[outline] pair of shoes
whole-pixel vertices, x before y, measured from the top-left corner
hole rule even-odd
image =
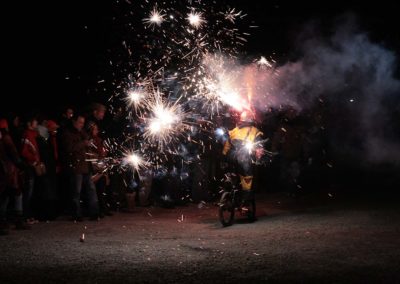
[[[83,222],[83,218],[81,217],[73,217],[72,220],[74,223],[81,222]]]

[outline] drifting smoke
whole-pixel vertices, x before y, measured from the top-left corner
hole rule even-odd
[[[288,106],[294,108],[299,112],[306,112],[322,102],[327,106],[329,116],[327,125],[334,151],[338,154],[361,161],[378,162],[400,162],[400,146],[399,137],[395,130],[395,115],[399,113],[400,91],[400,81],[394,77],[396,58],[393,52],[376,43],[371,42],[366,33],[360,32],[355,29],[352,21],[348,19],[337,27],[332,37],[325,38],[308,28],[307,35],[300,36],[301,40],[299,44],[301,55],[299,60],[279,66],[275,66],[264,59],[248,65],[233,64],[231,60],[225,60],[223,69],[219,60],[209,60],[205,63],[212,70],[219,84],[229,85],[231,89],[240,93],[242,98],[240,105],[244,106],[243,97],[247,95],[246,99],[252,107],[256,108],[258,112],[265,112],[272,108],[278,108]],[[235,103],[230,94],[228,102]]]
[[[353,157],[360,160],[374,162],[400,162],[400,144],[393,128],[392,121],[396,105],[398,110],[400,95],[400,82],[394,76],[396,61],[394,53],[375,43],[371,42],[365,33],[357,32],[351,20],[347,19],[345,23],[336,28],[336,32],[330,39],[324,40],[319,37],[311,36],[307,40],[302,39],[303,58],[296,62],[287,64],[278,68],[279,78],[279,85],[276,89],[278,95],[293,101],[302,108],[308,108],[318,99],[325,100],[331,110],[330,124],[332,136],[331,144],[336,144],[336,150],[344,155],[354,153]]]

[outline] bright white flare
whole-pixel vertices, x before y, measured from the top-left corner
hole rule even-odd
[[[272,67],[272,65],[264,56],[260,56],[262,57],[257,61],[257,63],[260,67],[264,66],[268,67]]]
[[[137,106],[141,103],[145,96],[140,90],[130,90],[128,94],[129,104],[132,105]]]
[[[210,102],[215,104],[218,106],[219,103],[222,103],[224,105],[228,105],[238,111],[249,108],[248,103],[245,97],[241,93],[239,88],[235,84],[233,78],[229,77],[230,76],[223,73],[217,75],[218,79],[214,82],[211,82],[206,84],[208,91],[205,95]]]
[[[163,136],[168,135],[169,132],[173,131],[173,126],[174,122],[178,120],[178,116],[174,113],[174,109],[165,105],[159,104],[153,107],[153,118],[150,119],[148,130],[150,135],[153,136]]]
[[[202,17],[202,13],[198,12],[190,12],[192,13],[188,14],[187,20],[188,20],[190,25],[195,28],[200,28],[205,21]]]
[[[150,113],[150,117],[146,119],[146,124],[144,136],[151,143],[156,143],[161,149],[168,143],[175,140],[176,134],[181,130],[182,126],[182,116],[179,105],[177,103],[173,104],[166,103],[163,99],[158,90],[154,95],[153,99],[148,101],[148,106]]]
[[[161,14],[161,11],[159,11],[155,8],[154,7],[148,18],[143,19],[144,22],[150,26],[154,27],[155,25],[160,26],[161,24],[164,20],[164,14]]]
[[[250,153],[248,154],[252,153],[252,152],[254,148],[254,143],[250,141],[246,141],[245,145],[245,149]]]
[[[125,158],[125,162],[131,166],[135,169],[137,170],[140,168],[145,166],[146,164],[146,163],[141,156],[136,153],[129,153]]]

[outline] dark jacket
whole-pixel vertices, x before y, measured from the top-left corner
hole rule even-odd
[[[16,166],[13,162],[9,157],[10,156],[7,152],[3,139],[0,139],[0,193],[7,188],[11,188],[18,189],[20,188],[20,184],[18,178],[18,170]]]
[[[62,163],[63,163],[63,169],[70,173],[81,174],[89,174],[89,163],[86,159],[87,147],[87,142],[88,136],[83,130],[79,131],[73,127],[65,129],[62,135],[60,140],[62,148],[64,152]]]
[[[30,129],[26,129],[23,135],[22,142],[21,156],[22,156],[29,165],[33,165],[40,162],[40,156],[38,147],[36,139],[38,135],[37,131]]]

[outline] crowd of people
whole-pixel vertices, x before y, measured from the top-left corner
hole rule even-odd
[[[23,122],[20,115],[0,116],[0,234],[9,233],[9,225],[14,223],[16,229],[24,230],[32,228],[32,225],[40,221],[50,221],[60,216],[68,216],[73,222],[81,222],[85,218],[96,220],[113,215],[114,210],[128,210],[140,202],[144,205],[159,200],[164,206],[172,206],[182,200],[202,200],[218,195],[218,183],[225,174],[219,165],[222,155],[222,145],[216,141],[205,142],[202,150],[190,149],[183,145],[180,149],[185,158],[171,159],[171,163],[164,166],[165,170],[154,171],[150,174],[142,174],[140,179],[134,170],[123,173],[111,174],[102,167],[100,161],[108,155],[104,142],[108,132],[104,130],[103,119],[108,109],[102,104],[93,102],[86,113],[74,113],[73,108],[66,108],[60,116],[56,119],[37,114],[25,116]],[[272,154],[266,156],[270,161],[257,169],[264,172],[255,181],[257,187],[270,187],[278,184],[285,192],[296,192],[300,187],[300,171],[321,171],[327,162],[321,121],[314,121],[309,128],[295,111],[290,109],[278,114],[271,111],[260,125],[266,139],[265,148]],[[200,163],[190,163],[190,154],[195,158],[203,151],[212,151],[203,156]],[[146,197],[142,202],[139,198],[139,185],[147,190]]]
[[[10,222],[14,222],[16,229],[24,230],[29,229],[37,222],[54,220],[56,217],[68,213],[74,222],[80,222],[86,216],[95,221],[107,215],[112,215],[111,210],[115,210],[110,191],[110,179],[107,173],[101,167],[97,167],[96,161],[100,161],[107,154],[103,145],[103,134],[101,128],[101,124],[106,112],[106,107],[99,103],[93,103],[89,108],[89,112],[84,114],[76,114],[72,108],[66,108],[58,120],[38,114],[25,115],[23,122],[20,115],[12,115],[0,118],[0,158],[1,162],[0,173],[0,234],[7,234]]]

